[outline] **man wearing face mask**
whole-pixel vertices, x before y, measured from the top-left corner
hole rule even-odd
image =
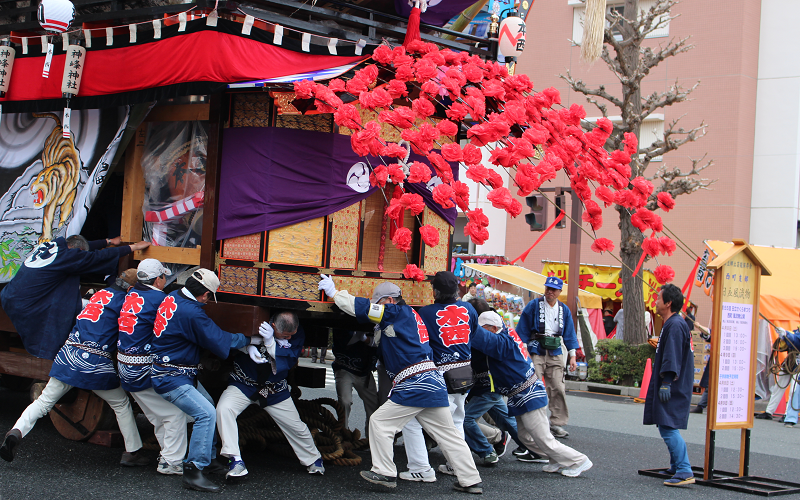
[[[568,362],[571,370],[577,370],[576,351],[579,347],[571,313],[564,303],[558,301],[564,282],[555,276],[551,276],[546,279],[544,297],[528,302],[521,315],[516,331],[532,355],[537,375],[545,382],[550,412],[550,430],[555,437],[564,438],[570,434],[561,427],[568,423],[569,413],[565,397],[564,369],[565,365],[562,354],[561,343],[562,339],[568,350]]]
[[[321,456],[306,425],[301,419],[291,398],[290,390],[286,378],[290,369],[296,365],[303,348],[305,336],[295,313],[286,310],[274,316],[270,321],[260,324],[259,333],[265,339],[262,346],[250,345],[234,358],[234,368],[230,375],[229,385],[222,395],[217,405],[217,426],[222,442],[221,455],[229,458],[228,478],[244,477],[248,472],[239,451],[239,437],[236,419],[250,404],[257,404],[269,414],[282,431],[301,463],[306,467],[309,474],[324,474],[325,470]]]

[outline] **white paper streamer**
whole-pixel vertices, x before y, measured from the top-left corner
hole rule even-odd
[[[62,50],[66,51],[69,45],[69,37],[68,33],[62,33]]]
[[[218,12],[215,8],[211,13],[210,12],[206,19],[206,25],[210,27],[216,27],[219,16],[218,17]]]
[[[362,39],[360,39],[357,43],[355,49],[355,55],[362,55],[362,51],[363,49],[366,45],[366,41]]]
[[[181,32],[185,32],[186,28],[187,19],[187,15],[186,12],[181,12],[178,17],[179,21],[179,27],[178,31]]]
[[[159,20],[153,20],[152,22],[154,29],[154,39],[160,39],[161,37],[161,21]]]
[[[282,44],[283,32],[283,26],[281,25],[275,25],[274,30],[274,34],[273,43],[276,45],[280,45]]]
[[[62,134],[63,138],[70,139],[70,125],[71,109],[65,107],[62,122]]]
[[[301,41],[301,47],[304,52],[309,52],[310,50],[310,41],[311,37],[310,33],[303,33]]]
[[[113,27],[107,27],[106,30],[106,45],[108,46],[112,46],[113,44]]]
[[[92,44],[91,43],[92,38],[91,35],[91,30],[87,29],[84,30],[85,43],[85,47],[87,48],[91,48]]]
[[[337,49],[336,47],[338,43],[338,38],[330,38],[327,46],[328,46],[329,53],[333,55],[337,55]]]
[[[40,38],[41,40],[41,48],[42,54],[46,54],[48,42],[48,39],[46,35],[42,35]]]
[[[28,42],[27,37],[23,37],[21,38],[22,42],[22,53],[24,54],[28,54]]]
[[[246,15],[245,19],[243,24],[241,33],[246,35],[250,35],[252,27],[254,23],[254,17],[249,15]]]
[[[132,43],[130,44],[136,43],[137,39],[137,25],[135,24],[130,24],[129,27],[129,34],[130,32],[129,43]]]

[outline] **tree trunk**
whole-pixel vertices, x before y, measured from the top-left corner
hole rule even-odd
[[[624,264],[621,272],[624,316],[624,325],[623,340],[631,345],[638,345],[647,342],[647,335],[645,328],[642,270],[640,269],[636,277],[631,277],[631,272],[635,269],[642,254],[641,244],[644,236],[630,221],[631,213],[627,210],[618,206],[620,217],[620,255]],[[627,68],[627,83],[623,83],[623,109],[621,110],[622,120],[639,139],[641,124],[641,99],[640,82],[632,77],[638,72],[640,49],[639,43],[631,43],[624,48],[623,53]],[[636,20],[639,12],[638,0],[625,0],[623,16],[628,19]],[[638,155],[631,155],[631,179],[640,175],[640,163]],[[621,27],[623,38],[629,39],[634,37],[633,27],[625,21]]]
[[[643,240],[643,235],[630,221],[630,214],[622,208],[620,212],[620,223],[621,235],[620,256],[624,264],[621,271],[623,300],[624,327],[623,340],[630,345],[638,345],[647,342],[648,338],[645,328],[645,309],[642,276],[643,272],[640,268],[636,277],[632,277],[631,273],[635,269],[642,254],[641,244]]]

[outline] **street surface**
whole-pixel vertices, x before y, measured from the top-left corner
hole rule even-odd
[[[571,500],[590,499],[746,499],[754,496],[696,485],[680,488],[665,488],[658,479],[637,475],[637,469],[668,467],[667,451],[655,427],[641,425],[643,407],[627,398],[570,392],[567,397],[571,419],[567,429],[571,434],[564,442],[589,456],[595,466],[579,478],[543,473],[540,464],[528,464],[516,461],[509,451],[495,468],[478,467],[484,482],[484,499],[549,498]],[[141,468],[122,468],[118,463],[122,450],[66,440],[57,433],[48,418],[43,418],[23,442],[13,463],[0,462],[0,500],[37,498],[42,499],[205,498],[214,495],[181,489],[180,477],[159,475],[155,469],[156,452],[149,451],[153,465]],[[225,485],[221,495],[229,499],[278,498],[311,500],[400,498],[428,500],[462,498],[464,494],[451,490],[454,477],[438,474],[436,483],[412,483],[400,481],[393,491],[360,479],[358,471],[369,468],[369,453],[362,453],[364,460],[361,466],[349,467],[326,466],[326,476],[309,476],[299,463],[257,452],[244,450],[244,459],[250,474],[239,482]],[[756,420],[752,433],[751,474],[787,481],[800,481],[800,429],[785,428],[782,423]],[[4,435],[29,402],[28,393],[0,389],[0,429]],[[738,467],[739,431],[717,432],[717,468],[734,472]],[[687,441],[692,464],[703,466],[706,415],[691,414],[689,430],[681,431]],[[326,389],[303,389],[303,398],[336,397],[329,363]],[[355,392],[351,426],[363,428],[363,407]],[[405,454],[401,445],[395,448],[395,460],[400,471],[405,470]],[[431,452],[431,464],[435,467],[445,462],[438,448]],[[223,476],[211,476],[219,483]],[[800,495],[781,497],[799,499]]]

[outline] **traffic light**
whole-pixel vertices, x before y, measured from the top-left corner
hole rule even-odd
[[[555,197],[555,217],[558,218],[562,211],[566,211],[566,199],[564,194],[557,194]],[[556,224],[556,228],[560,229],[566,227],[567,221],[566,217],[564,217]]]
[[[530,212],[524,216],[527,224],[529,224],[531,231],[543,231],[547,225],[547,210],[546,201],[543,195],[539,194],[535,194],[530,196],[526,197],[526,203],[530,208]]]

